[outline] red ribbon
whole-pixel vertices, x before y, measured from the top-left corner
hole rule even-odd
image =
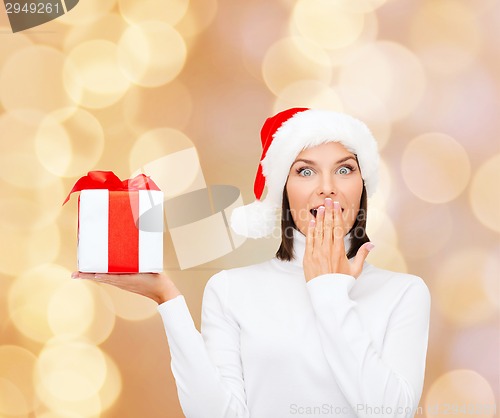
[[[139,197],[138,192],[114,192],[110,197],[109,204],[108,223],[108,273],[130,273],[139,271],[139,231],[134,216],[134,211],[137,215],[139,208]]]
[[[72,193],[88,189],[107,189],[111,191],[152,190],[160,190],[150,177],[143,174],[140,174],[133,178],[122,181],[111,171],[91,171],[85,176],[80,178],[75,184],[63,203],[63,206],[70,198]]]

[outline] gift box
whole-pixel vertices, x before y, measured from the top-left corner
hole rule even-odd
[[[64,203],[68,201],[72,193],[80,191],[78,210],[78,268],[79,272],[104,273],[131,273],[148,272],[155,273],[163,271],[163,194],[155,183],[148,177],[142,174],[128,180],[122,181],[112,172],[94,171],[79,179],[69,194]]]

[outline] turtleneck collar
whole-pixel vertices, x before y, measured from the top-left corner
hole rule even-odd
[[[296,266],[303,267],[303,260],[305,251],[306,243],[306,236],[302,234],[299,230],[295,229],[293,231],[293,240],[294,258],[289,263]],[[350,247],[350,235],[344,236],[344,245],[347,253]]]

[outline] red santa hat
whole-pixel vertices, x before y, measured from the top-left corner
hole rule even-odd
[[[378,175],[379,155],[376,141],[367,126],[359,120],[344,113],[304,108],[293,108],[281,112],[265,121],[261,131],[262,153],[254,184],[254,192],[256,199],[253,203],[234,209],[231,216],[231,227],[237,234],[251,238],[260,238],[271,234],[276,225],[276,221],[282,205],[282,196],[291,165],[302,150],[328,142],[338,142],[344,145],[346,149],[355,154],[357,158],[368,196],[374,194],[378,181]],[[262,200],[263,188],[267,186],[267,196]]]

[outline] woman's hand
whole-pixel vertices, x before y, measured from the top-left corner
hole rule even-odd
[[[323,274],[334,273],[340,273],[350,275],[356,278],[361,274],[364,262],[369,252],[373,248],[373,244],[369,242],[362,245],[358,251],[352,262],[348,261],[344,245],[344,228],[341,208],[339,202],[334,202],[329,198],[325,198],[325,208],[318,208],[316,220],[311,220],[307,230],[305,254],[303,262],[305,278],[307,282],[312,279]]]
[[[155,274],[151,273],[127,274],[112,274],[96,273],[98,274],[89,273],[73,272],[71,278],[78,279],[85,279],[112,285],[124,290],[145,296],[153,300],[159,304],[174,298],[181,294],[171,279],[164,273]]]

